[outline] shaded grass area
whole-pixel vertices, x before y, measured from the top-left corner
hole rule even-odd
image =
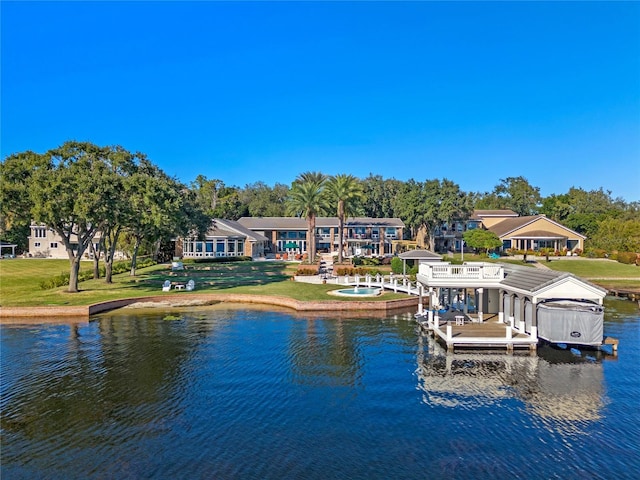
[[[103,279],[85,281],[79,284],[80,292],[71,294],[64,287],[48,290],[41,290],[39,284],[45,278],[69,271],[68,261],[48,259],[13,259],[0,261],[0,306],[86,305],[103,301],[150,296],[162,294],[161,288],[164,281],[169,280],[174,283],[185,283],[192,278],[197,286],[193,293],[237,293],[282,296],[304,301],[354,301],[348,298],[328,296],[327,292],[339,288],[335,285],[309,284],[290,281],[298,265],[284,262],[243,262],[200,264],[190,264],[185,271],[172,272],[169,265],[157,265],[140,270],[135,278],[126,273],[113,276],[113,284],[106,284]],[[372,301],[385,301],[407,297],[403,294],[386,293],[379,297],[366,298]],[[82,263],[81,270],[92,270],[92,263]],[[181,295],[189,296],[192,292],[180,291]]]

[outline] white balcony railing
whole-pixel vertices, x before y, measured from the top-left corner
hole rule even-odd
[[[470,280],[490,280],[492,281],[504,279],[504,271],[501,265],[486,263],[480,263],[478,264],[470,264],[456,265],[446,264],[442,265],[434,264],[421,264],[419,267],[419,274],[423,275],[429,279],[438,279],[447,280],[451,279]]]

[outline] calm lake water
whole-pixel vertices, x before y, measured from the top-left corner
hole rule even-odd
[[[376,318],[311,318],[290,313],[251,310],[243,307],[164,312],[121,310],[79,325],[2,326],[1,332],[1,478],[119,479],[136,478],[237,479],[415,479],[434,478],[495,479],[511,477],[527,479],[611,479],[638,478],[640,470],[640,324],[637,304],[607,299],[605,333],[620,339],[619,356],[614,360],[589,351],[579,354],[542,347],[536,355],[478,354],[448,354],[430,339],[418,334],[410,314]]]

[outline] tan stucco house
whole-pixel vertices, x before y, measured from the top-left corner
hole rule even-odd
[[[543,248],[551,248],[560,252],[565,250],[571,252],[578,250],[584,250],[584,242],[586,237],[548,218],[544,215],[520,216],[511,210],[505,209],[501,210],[475,210],[467,221],[454,221],[450,225],[444,224],[437,230],[435,241],[437,251],[459,251],[462,246],[462,235],[467,230],[483,228],[496,233],[502,242],[502,249],[529,250],[537,251]]]

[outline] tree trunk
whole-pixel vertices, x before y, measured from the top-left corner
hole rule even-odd
[[[94,245],[92,241],[90,244],[90,251],[92,252],[93,258],[93,278],[95,279],[100,279],[99,262],[100,251],[98,248],[97,252]]]
[[[89,246],[97,229],[97,228],[90,229],[78,235],[77,251],[74,252],[70,241],[71,231],[66,231],[64,227],[57,226],[52,227],[61,238],[65,246],[70,263],[70,272],[68,293],[77,293],[78,289],[80,261],[85,251]]]
[[[133,249],[131,265],[130,276],[136,276],[137,258],[138,250],[141,242],[141,238],[137,237],[136,236],[135,242],[134,249]]]
[[[112,235],[108,235],[109,239],[105,238],[105,282],[109,284],[113,283],[112,277],[114,257],[118,239],[121,228],[118,225]]]
[[[310,264],[315,262],[315,216],[309,216],[308,219],[308,242],[309,260]]]
[[[338,262],[340,265],[343,261],[344,239],[344,220],[341,216],[339,219],[338,233],[339,235],[338,244],[339,242],[338,258]]]
[[[80,258],[77,256],[73,256],[73,258],[70,258],[70,271],[69,284],[68,293],[78,293],[78,281],[80,262]]]
[[[344,221],[344,202],[339,201],[338,206],[338,218],[339,222],[338,231],[339,237],[338,241],[339,245],[338,258],[338,262],[340,265],[343,261],[343,247],[344,249],[343,243]]]

